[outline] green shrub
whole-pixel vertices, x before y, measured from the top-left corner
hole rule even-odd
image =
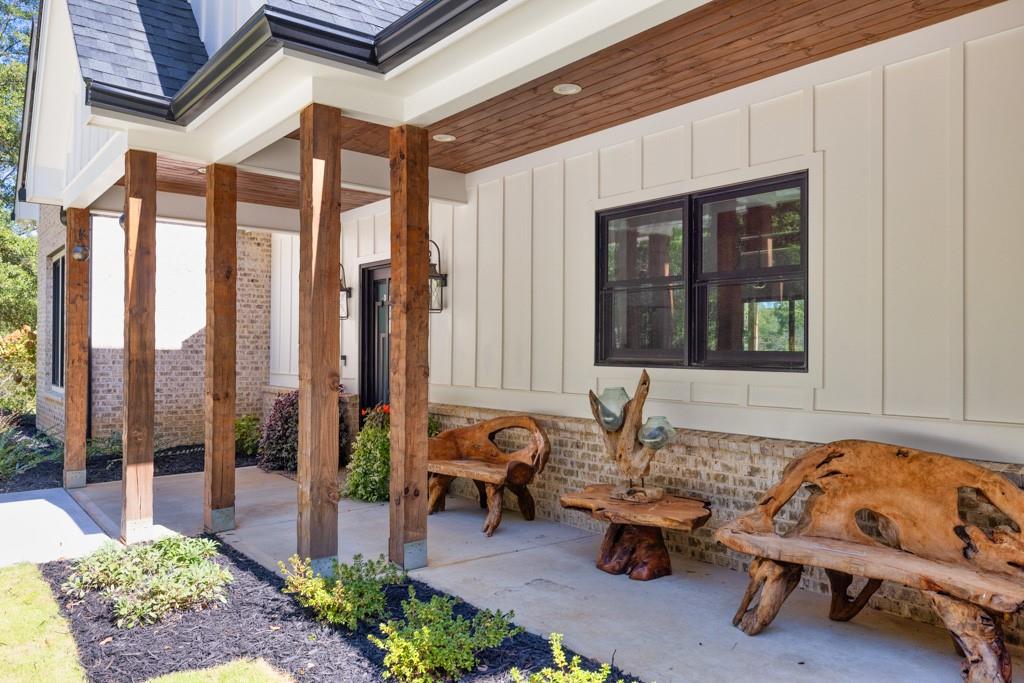
[[[354,446],[343,495],[359,500],[370,502],[379,502],[389,500],[390,464],[390,405],[384,404],[367,411],[363,410],[364,422]],[[433,415],[428,420],[428,436],[434,436],[440,432],[440,423]]]
[[[234,424],[235,442],[236,453],[248,457],[256,455],[261,436],[260,421],[258,417],[254,415],[246,415],[236,419]]]
[[[0,482],[7,481],[41,463],[56,458],[56,452],[50,447],[48,442],[39,443],[25,435],[19,428],[19,416],[15,414],[0,414]]]
[[[567,661],[565,653],[562,647],[563,634],[551,633],[550,638],[552,655],[556,668],[547,667],[525,678],[518,669],[514,668],[510,672],[513,683],[606,683],[611,674],[611,666],[603,663],[597,671],[587,671],[581,667],[581,658],[577,655],[573,657],[571,661]],[[620,678],[618,683],[625,683]]]
[[[298,390],[280,395],[276,400],[271,411],[262,427],[260,440],[257,452],[257,465],[266,471],[281,470],[295,472],[297,467],[298,427]],[[342,467],[347,463],[346,446],[348,436],[344,415],[344,405],[342,390],[339,386],[339,463]]]
[[[122,431],[113,431],[105,437],[98,437],[87,440],[86,451],[87,458],[102,457],[119,457],[123,454]]]
[[[383,638],[372,635],[368,639],[385,652],[384,662],[386,670],[384,677],[407,683],[433,683],[453,678],[477,666],[477,656],[481,651],[498,646],[507,639],[522,631],[509,622],[513,615],[489,610],[480,611],[471,619],[453,615],[455,600],[450,597],[434,596],[427,602],[416,599],[415,590],[410,586],[408,599],[402,603],[405,619],[393,620],[379,626]]]
[[[0,411],[4,411],[22,414],[35,412],[36,369],[36,332],[26,325],[0,338]]]
[[[121,629],[158,622],[171,612],[203,608],[218,602],[226,603],[226,585],[232,581],[231,574],[211,559],[217,554],[217,542],[207,539],[174,536],[151,543],[124,547],[109,543],[74,564],[71,574],[61,587],[64,593],[80,599],[92,591],[97,591],[110,604],[116,625]]]
[[[355,555],[352,564],[340,564],[335,560],[333,564],[333,576],[327,577],[314,573],[309,560],[301,560],[296,554],[289,558],[289,568],[279,561],[278,567],[285,578],[284,592],[295,595],[300,605],[312,610],[319,620],[342,626],[354,631],[358,628],[359,623],[381,618],[386,612],[385,586],[401,584],[405,579],[405,575],[399,568],[385,560],[383,556],[376,560],[364,560],[361,555]]]

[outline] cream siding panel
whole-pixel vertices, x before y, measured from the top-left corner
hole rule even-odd
[[[949,216],[946,198],[949,187],[948,172],[949,53],[944,51],[888,66],[885,71],[885,182],[884,407],[887,414],[945,418],[949,413],[949,312],[950,288],[947,257]]]
[[[531,381],[532,289],[530,285],[533,281],[532,260],[532,172],[523,172],[505,178],[504,225],[503,347],[502,388],[529,390]]]
[[[451,385],[452,381],[452,311],[448,297],[450,291],[446,287],[444,294],[446,299],[444,308],[441,312],[429,314],[429,379],[431,384]],[[430,208],[430,237],[437,243],[440,254],[440,271],[446,273],[452,273],[453,210],[451,205],[432,201]]]
[[[752,406],[771,407],[797,409],[810,409],[812,400],[812,392],[808,389],[797,387],[750,386],[748,394],[748,404]]]
[[[870,412],[874,404],[872,376],[881,372],[865,349],[871,346],[879,333],[872,322],[881,300],[865,298],[866,292],[872,292],[873,260],[871,233],[881,230],[881,225],[873,224],[865,207],[872,199],[871,180],[873,173],[871,147],[872,75],[865,73],[821,86],[815,90],[816,132],[817,149],[824,151],[824,296],[826,303],[824,311],[824,387],[816,391],[816,407],[825,410]]]
[[[558,392],[562,390],[562,364],[564,269],[564,205],[563,168],[560,162],[535,169],[533,173],[533,209],[532,264],[533,276],[532,299],[532,372],[531,386],[533,390]]]
[[[689,179],[691,166],[690,153],[690,132],[687,126],[680,126],[646,136],[643,139],[643,188],[649,188]]]
[[[272,384],[298,374],[298,291],[299,239],[297,235],[281,234],[273,234],[272,239],[271,335],[271,356],[270,371]]]
[[[452,313],[452,384],[471,388],[476,383],[477,289],[477,188],[470,188],[468,192],[468,205],[456,206],[453,212],[453,242],[452,247],[453,267],[449,279],[450,306]]]
[[[345,358],[345,363],[341,365],[341,376],[347,391],[358,392],[359,332],[359,266],[356,259],[358,238],[357,222],[347,221],[342,226],[341,242],[342,246],[341,257],[345,269],[346,283],[353,290],[348,302],[349,312],[349,319],[341,322],[341,353]]]
[[[357,221],[358,243],[358,257],[364,257],[372,256],[377,253],[375,242],[375,216],[370,215],[361,217]]]
[[[606,197],[621,194],[639,189],[641,184],[642,162],[641,147],[638,140],[631,140],[626,142],[603,148],[599,151],[599,169],[600,197]]]
[[[503,193],[503,180],[499,179],[479,185],[478,196],[479,207],[478,222],[477,281],[477,330],[476,383],[479,387],[500,388],[502,383],[503,327]]]
[[[1024,249],[1024,211],[1020,208],[1024,173],[1024,27],[967,43],[965,54],[965,96],[966,324],[965,413],[966,419],[1024,423],[1024,362],[1021,358],[1024,318],[1020,287]]]
[[[594,386],[595,375],[593,368],[594,352],[595,248],[594,210],[593,205],[597,192],[597,166],[594,154],[585,154],[565,160],[564,189],[565,213],[565,256],[564,329],[570,332],[564,336],[563,392],[583,395]]]
[[[796,92],[778,98],[755,104],[750,107],[750,163],[753,165],[796,156],[802,153],[804,141],[803,127],[811,122],[805,122],[803,117],[804,92]]]
[[[735,110],[694,122],[692,130],[693,177],[699,177],[735,169],[745,164],[743,142],[746,137],[743,124],[744,116],[740,110]]]
[[[373,218],[373,253],[376,255],[390,255],[390,225],[391,219],[390,212],[375,214]]]
[[[691,387],[691,401],[698,403],[707,403],[737,405],[742,405],[745,401],[747,387],[743,385],[736,385],[701,382],[694,382]]]

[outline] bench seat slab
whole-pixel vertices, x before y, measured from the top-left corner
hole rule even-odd
[[[716,539],[733,550],[776,561],[818,567],[872,579],[890,581],[921,590],[942,593],[1001,613],[1015,613],[1024,605],[1024,582],[997,573],[980,571],[964,566],[926,559],[898,549],[819,537],[797,536],[784,537],[773,534],[751,533],[739,530],[731,524],[718,529]]]

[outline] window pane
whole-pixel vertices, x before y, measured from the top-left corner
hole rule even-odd
[[[611,323],[610,336],[606,343],[610,356],[631,357],[670,356],[680,361],[684,360],[686,315],[685,310],[685,291],[683,287],[652,289],[615,290],[606,294],[606,310]]]
[[[801,190],[798,186],[732,198],[703,202],[701,211],[702,231],[702,273],[726,272],[801,264]]]
[[[704,291],[706,298],[706,318],[705,322],[706,349],[708,356],[718,352],[774,352],[803,353],[805,349],[806,300],[804,282],[792,280],[780,282],[708,285]]]
[[[607,221],[608,222],[607,245],[607,278],[609,282],[674,276],[681,276],[683,272],[684,215],[681,207]]]

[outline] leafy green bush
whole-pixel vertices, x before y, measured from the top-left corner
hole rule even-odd
[[[485,649],[496,647],[506,640],[522,631],[509,622],[513,615],[489,610],[480,611],[470,620],[453,614],[455,599],[450,597],[434,596],[427,602],[416,599],[415,590],[410,586],[408,600],[402,602],[405,619],[390,621],[379,626],[383,638],[369,635],[371,642],[384,651],[385,678],[392,678],[403,683],[433,683],[453,678],[476,667],[478,654]]]
[[[405,579],[405,575],[399,568],[388,562],[381,556],[376,560],[364,560],[361,555],[355,555],[352,564],[340,564],[335,560],[333,564],[333,576],[327,577],[314,573],[309,560],[303,560],[294,554],[289,560],[289,568],[279,561],[278,566],[285,579],[284,592],[295,595],[301,605],[312,610],[318,619],[330,623],[344,626],[350,630],[356,630],[360,622],[381,618],[386,612],[385,586],[401,584]]]
[[[7,481],[41,463],[56,457],[56,453],[47,442],[38,443],[26,436],[19,428],[19,416],[15,414],[0,414],[0,482]]]
[[[568,662],[562,646],[563,634],[551,633],[550,638],[552,655],[556,668],[547,667],[525,678],[518,669],[514,668],[510,672],[513,683],[606,683],[611,674],[611,666],[603,663],[597,671],[587,671],[581,667],[581,658],[577,655]],[[618,683],[624,683],[623,679],[619,679]]]
[[[26,325],[0,338],[0,410],[23,414],[35,412],[36,369],[36,332]]]
[[[117,457],[121,456],[123,450],[122,437],[122,432],[118,430],[112,432],[105,437],[96,437],[88,440],[86,446],[86,452],[87,458],[100,457]]]
[[[260,421],[258,417],[254,415],[246,415],[236,419],[234,424],[235,442],[236,453],[247,457],[251,457],[255,455],[259,446],[261,436],[260,427]]]
[[[174,536],[151,543],[124,547],[109,543],[75,563],[71,574],[62,586],[62,592],[80,599],[92,591],[97,591],[110,603],[116,625],[121,629],[158,622],[171,612],[203,608],[218,602],[226,603],[226,585],[232,581],[231,574],[211,559],[217,554],[217,542],[207,539]]]
[[[284,393],[276,399],[271,411],[263,425],[257,453],[257,465],[266,471],[281,470],[294,472],[297,468],[298,427],[298,391]],[[346,451],[347,429],[344,419],[344,403],[340,386],[339,389],[339,464],[343,466],[347,463]]]
[[[389,497],[390,465],[390,405],[384,404],[367,411],[363,410],[364,422],[355,443],[343,494],[354,499],[370,502],[386,501]],[[430,416],[428,420],[428,435],[433,436],[440,432],[440,424],[436,417]]]

